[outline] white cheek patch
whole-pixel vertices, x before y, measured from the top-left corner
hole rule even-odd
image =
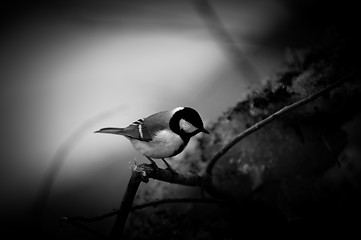
[[[189,133],[195,132],[198,129],[190,123],[183,119],[181,119],[179,123],[180,127],[180,129],[184,130],[184,132]]]

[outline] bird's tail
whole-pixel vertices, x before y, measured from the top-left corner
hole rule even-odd
[[[108,127],[110,128],[103,128],[95,132],[96,133],[103,133],[114,134],[123,135],[123,132],[124,128],[114,128]]]

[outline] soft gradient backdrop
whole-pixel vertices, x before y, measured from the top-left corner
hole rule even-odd
[[[251,84],[240,77],[238,70],[225,52],[223,44],[216,40],[209,28],[195,9],[192,1],[88,1],[19,2],[4,4],[2,8],[0,71],[1,75],[0,92],[0,104],[1,118],[0,131],[1,151],[0,185],[1,195],[0,211],[2,220],[18,221],[28,214],[43,176],[56,151],[79,126],[103,112],[114,109],[113,114],[92,124],[88,131],[73,148],[55,182],[47,210],[47,229],[59,236],[70,237],[69,231],[60,228],[57,219],[63,215],[97,215],[118,207],[130,174],[129,161],[146,161],[141,155],[135,152],[127,140],[118,136],[94,134],[99,128],[111,126],[121,127],[155,112],[181,106],[191,106],[198,110],[207,123],[213,121],[225,110],[246,95]],[[245,52],[262,78],[272,71],[281,61],[284,53],[277,48],[254,44],[246,39],[266,39],[283,27],[284,22],[289,18],[287,10],[277,1],[211,1],[229,33],[234,36],[239,48]]]

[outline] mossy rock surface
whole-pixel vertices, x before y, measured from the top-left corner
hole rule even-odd
[[[347,147],[348,137],[342,126],[360,112],[361,93],[360,78],[356,65],[350,65],[347,59],[349,48],[337,42],[333,52],[324,53],[327,49],[311,49],[302,59],[285,65],[284,69],[270,77],[267,83],[259,91],[250,93],[248,97],[229,109],[215,122],[209,126],[211,134],[200,137],[195,145],[187,149],[180,160],[174,161],[175,168],[182,172],[188,171],[201,172],[209,159],[235,136],[256,123],[280,109],[325,88],[337,80],[356,72],[345,82],[330,92],[311,102],[287,113],[238,143],[218,161],[213,170],[215,184],[228,193],[227,197],[232,203],[227,206],[192,204],[171,204],[142,210],[131,215],[126,234],[129,238],[176,239],[236,239],[243,235],[257,236],[267,232],[275,236],[306,230],[325,229],[320,226],[315,227],[315,223],[319,220],[334,227],[331,215],[326,211],[332,202],[328,198],[330,194],[325,192],[325,175],[332,169],[343,168],[338,155]],[[138,203],[153,199],[195,197],[202,197],[202,189],[179,186],[154,181],[143,186],[138,194]]]

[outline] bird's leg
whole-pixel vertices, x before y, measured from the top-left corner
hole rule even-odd
[[[156,169],[158,169],[159,168],[155,162],[154,160],[149,157],[146,156],[146,158],[150,161],[152,166]]]
[[[161,158],[166,165],[168,170],[170,170],[174,175],[176,172],[164,158]]]

